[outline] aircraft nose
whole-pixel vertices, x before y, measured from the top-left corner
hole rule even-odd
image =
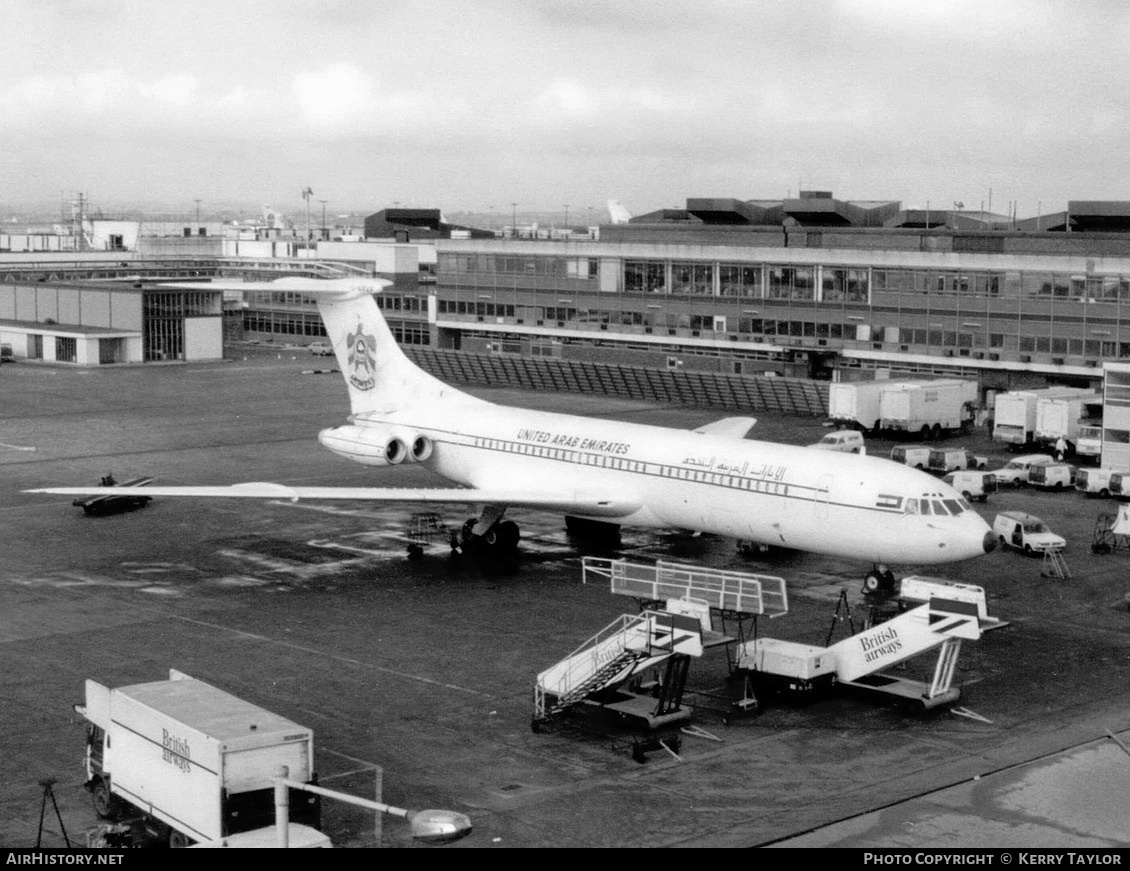
[[[983,548],[985,553],[990,553],[997,547],[997,539],[993,532],[990,531],[985,533],[983,540]]]

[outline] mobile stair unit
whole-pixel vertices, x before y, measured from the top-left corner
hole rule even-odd
[[[870,691],[919,709],[928,709],[956,701],[961,693],[952,683],[962,640],[979,640],[983,628],[979,616],[985,609],[983,590],[978,601],[970,595],[981,588],[964,586],[957,597],[951,584],[916,578],[914,598],[927,600],[881,623],[876,623],[830,646],[820,647],[764,637],[747,642],[740,647],[738,667],[747,673],[753,686],[780,691],[797,698],[808,698],[821,689],[839,685]],[[889,670],[917,656],[936,649],[940,651],[929,683],[893,673]]]

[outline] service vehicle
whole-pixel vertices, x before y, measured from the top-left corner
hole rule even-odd
[[[862,434],[855,430],[839,430],[825,435],[817,442],[807,446],[816,449],[861,454],[866,452]]]
[[[1048,464],[1035,464],[1030,467],[1028,475],[1028,484],[1036,488],[1059,491],[1074,488],[1076,470],[1074,466],[1070,464],[1056,462]]]
[[[1102,441],[1102,423],[1080,423],[1077,438],[1075,444],[1075,451],[1076,459],[1081,462],[1092,462],[1096,464],[1101,463]]]
[[[1111,480],[1113,475],[1117,474],[1113,469],[1100,467],[1098,468],[1077,468],[1075,476],[1075,489],[1079,492],[1089,495],[1096,495],[1104,498],[1111,495]]]
[[[1063,550],[1066,544],[1064,538],[1052,532],[1040,518],[1021,511],[1007,511],[996,514],[993,524],[993,530],[1002,546],[1012,547],[1028,554]]]
[[[996,395],[994,407],[994,424],[992,436],[994,441],[1009,445],[1014,450],[1021,450],[1035,442],[1037,405],[1041,398],[1068,397],[1092,394],[1090,388],[1076,388],[1061,386],[1054,386],[1046,388],[1009,391]]]
[[[93,495],[72,500],[72,506],[81,507],[86,515],[104,515],[133,510],[145,506],[150,502],[152,497],[137,495]],[[124,481],[120,486],[131,487],[142,487],[152,482],[152,477],[140,477]],[[119,486],[111,473],[101,478],[100,486],[107,487]]]
[[[110,689],[92,680],[85,681],[86,702],[74,709],[87,719],[86,788],[91,792],[95,811],[106,820],[130,820],[145,831],[145,842],[187,847],[196,842],[216,843],[232,836],[268,828],[274,835],[275,803],[274,775],[280,766],[287,766],[289,779],[309,783],[317,782],[313,767],[313,731],[178,671],[170,670],[169,679]],[[293,844],[333,846],[319,830],[321,806],[318,794],[290,789],[288,841]]]
[[[938,448],[930,451],[927,463],[927,469],[932,472],[945,473],[965,469],[985,469],[989,463],[985,456],[976,455],[964,448]]]
[[[939,439],[943,432],[968,432],[974,424],[978,402],[979,388],[977,381],[941,380],[924,382],[906,386],[902,389],[883,392],[880,399],[881,429],[919,434],[924,438]]]
[[[1065,448],[1065,457],[1074,455],[1081,425],[1088,421],[1088,407],[1102,402],[1102,395],[1094,391],[1071,396],[1046,396],[1037,398],[1034,441],[1046,450],[1052,451],[1061,440]]]
[[[854,382],[834,382],[829,385],[828,408],[828,416],[838,427],[851,428],[878,434],[881,430],[880,400],[884,391],[901,389],[907,386],[921,382],[910,382],[883,380]]]
[[[1109,491],[1111,495],[1118,499],[1123,500],[1130,499],[1130,473],[1124,472],[1115,472],[1110,475],[1109,484]]]
[[[953,472],[944,476],[942,480],[963,494],[965,499],[985,502],[989,494],[997,491],[998,487],[994,473],[986,471],[963,470]]]
[[[316,356],[334,356],[334,351],[333,346],[326,342],[313,342],[308,347],[311,353]]]
[[[916,445],[898,445],[891,449],[890,457],[892,461],[911,466],[923,470],[927,467],[931,450],[928,446]]]
[[[1025,486],[1028,482],[1029,471],[1033,465],[1050,464],[1056,462],[1052,456],[1045,454],[1028,454],[1018,456],[1013,459],[1002,468],[993,471],[999,486]]]

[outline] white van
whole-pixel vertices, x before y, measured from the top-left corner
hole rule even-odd
[[[1018,486],[1026,485],[1028,481],[1029,470],[1034,465],[1056,463],[1055,459],[1047,454],[1029,454],[1016,457],[1000,469],[994,470],[998,485],[1003,486],[1007,485]]]
[[[1039,518],[1021,511],[1006,511],[996,515],[993,524],[993,531],[1003,547],[1012,547],[1028,554],[1037,552],[1060,551],[1064,549],[1066,543],[1064,538],[1051,532],[1045,523]]]
[[[964,448],[935,448],[929,452],[927,470],[942,474],[964,469],[985,469],[987,465],[987,457],[976,455]]]
[[[1076,470],[1073,465],[1062,463],[1053,463],[1049,464],[1036,464],[1030,467],[1028,475],[1028,482],[1031,486],[1043,489],[1060,491],[1074,487]]]
[[[1112,475],[1116,474],[1112,468],[1080,468],[1076,470],[1075,483],[1076,490],[1087,495],[1095,495],[1105,498],[1111,495],[1111,481]]]
[[[855,430],[840,430],[824,435],[819,442],[807,446],[818,449],[861,454],[865,453],[864,440],[862,434]]]
[[[893,461],[915,467],[919,469],[926,469],[929,461],[931,450],[928,446],[914,445],[898,445],[891,450],[890,459]]]
[[[953,472],[943,477],[943,481],[962,493],[966,500],[975,500],[985,502],[989,494],[997,490],[997,483],[994,473],[983,471],[962,470]]]

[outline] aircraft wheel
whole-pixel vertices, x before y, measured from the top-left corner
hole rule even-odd
[[[472,541],[473,537],[473,529],[478,519],[473,517],[467,519],[462,526],[460,536],[463,543],[466,544]]]
[[[496,526],[496,538],[495,547],[499,550],[505,552],[513,551],[517,546],[520,540],[520,530],[518,524],[512,521],[503,521]]]
[[[865,578],[863,584],[863,593],[878,593],[882,584],[880,576],[875,572],[871,572]]]

